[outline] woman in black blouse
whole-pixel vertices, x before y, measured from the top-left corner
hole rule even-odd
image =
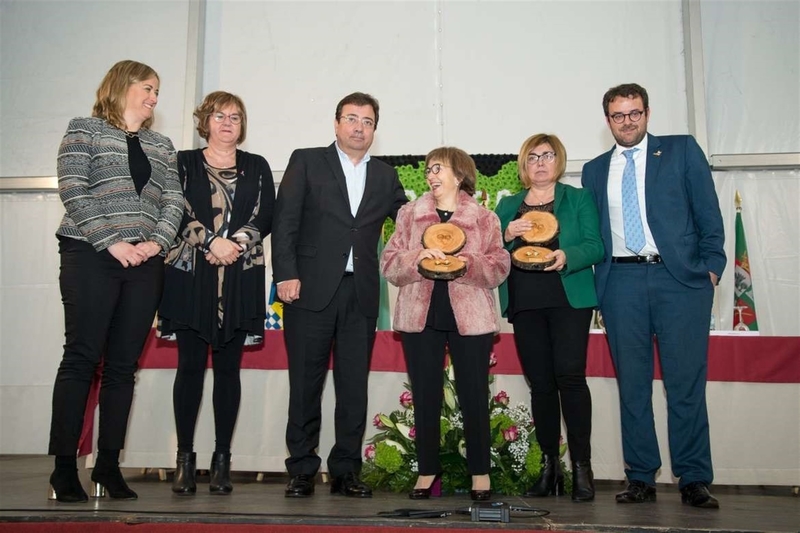
[[[164,294],[159,312],[161,336],[177,340],[179,361],[173,391],[173,399],[178,441],[177,468],[172,487],[173,493],[192,494],[196,492],[196,455],[194,451],[194,433],[202,395],[205,368],[210,347],[214,377],[213,397],[216,443],[210,466],[210,493],[229,494],[232,490],[230,478],[231,443],[240,403],[240,370],[243,345],[262,342],[266,312],[264,251],[262,241],[270,233],[275,193],[272,171],[264,157],[236,149],[246,137],[247,116],[244,104],[238,96],[218,90],[209,94],[195,111],[198,132],[207,142],[207,148],[180,152],[178,168],[186,199],[186,210],[177,242],[168,254]]]
[[[567,428],[567,438],[573,469],[573,501],[591,501],[595,495],[590,448],[592,405],[585,374],[589,327],[593,309],[597,304],[592,266],[602,260],[604,251],[600,236],[597,209],[588,191],[559,183],[565,171],[567,159],[566,149],[557,136],[543,133],[530,136],[523,144],[518,155],[519,173],[524,190],[501,200],[497,207],[506,248],[513,251],[526,244],[520,237],[533,227],[522,215],[534,211],[553,213],[558,222],[560,233],[544,246],[550,249],[553,264],[541,271],[531,271],[513,267],[507,280],[499,289],[501,310],[513,325],[516,347],[526,377],[530,384],[537,440],[543,452],[543,465],[540,477],[527,492],[528,496],[561,495],[564,490],[563,474],[560,470],[559,445],[562,411]]]
[[[163,277],[163,255],[172,243],[184,209],[176,166],[176,153],[169,139],[151,130],[160,82],[155,70],[141,63],[128,60],[113,65],[99,86],[91,118],[73,118],[59,149],[57,168],[59,191],[66,213],[57,232],[61,262],[59,279],[65,318],[65,341],[63,357],[55,380],[49,454],[55,456],[55,469],[51,476],[51,498],[63,502],[85,502],[88,498],[78,479],[76,455],[89,391],[96,368],[103,362],[100,396],[98,455],[91,477],[98,497],[107,491],[111,498],[135,499],[138,495],[126,485],[119,468],[119,455],[124,443],[134,388],[135,372],[161,296]]]

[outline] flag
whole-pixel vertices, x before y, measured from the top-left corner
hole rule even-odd
[[[741,212],[741,197],[736,190],[735,248],[734,297],[733,329],[740,331],[758,331],[757,319],[753,291],[749,259]]]
[[[276,284],[273,282],[271,286],[271,290],[269,300],[265,325],[265,329],[270,330],[282,330],[283,303],[276,298]]]
[[[377,323],[377,330],[391,330],[391,319],[388,286],[386,279],[380,274],[380,290],[379,313]],[[384,247],[384,226],[379,237],[377,253],[380,260]]]

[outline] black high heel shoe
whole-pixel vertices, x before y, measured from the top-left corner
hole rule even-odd
[[[540,476],[534,484],[524,495],[527,497],[545,497],[551,495],[559,496],[564,494],[564,481],[563,474],[560,470],[559,456],[544,455],[542,459],[542,468]]]
[[[110,498],[114,499],[129,500],[133,500],[138,498],[138,494],[131,489],[125,481],[118,466],[114,467],[96,465],[91,474],[91,479],[93,483],[92,494],[92,498],[102,498],[107,493]]]
[[[230,477],[231,453],[213,452],[210,467],[210,480],[209,489],[211,494],[226,495],[231,493],[233,489]]]
[[[491,499],[491,489],[472,489],[470,492],[470,496],[472,500],[478,502],[483,501],[487,501]],[[473,476],[473,484],[476,482],[475,477],[483,477],[481,476]],[[490,477],[486,474],[486,478],[490,483]]]
[[[409,498],[413,500],[419,500],[428,499],[432,496],[441,496],[441,474],[436,474],[433,479],[429,487],[425,488],[414,488],[409,494]]]
[[[83,503],[88,501],[88,497],[79,480],[77,469],[73,468],[56,468],[52,473],[50,477],[50,484],[48,498],[50,500],[55,500],[62,503]]]

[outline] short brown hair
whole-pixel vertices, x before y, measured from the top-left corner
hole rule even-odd
[[[566,150],[563,144],[557,136],[553,134],[540,133],[531,136],[527,139],[523,143],[518,156],[518,166],[520,179],[525,189],[531,186],[530,178],[527,171],[527,158],[530,152],[536,147],[546,143],[552,147],[556,157],[555,163],[556,169],[556,180],[559,180],[564,174],[566,168],[567,156]]]
[[[425,166],[428,167],[430,162],[434,160],[440,161],[446,166],[450,167],[456,177],[460,178],[460,189],[471,195],[475,195],[475,190],[477,171],[475,163],[472,157],[464,151],[458,148],[445,146],[433,150],[426,155]]]
[[[92,116],[103,119],[113,126],[123,130],[128,129],[124,119],[127,90],[132,85],[153,78],[160,79],[155,70],[145,64],[131,60],[122,60],[113,65],[101,82],[97,90],[95,103],[92,112]],[[153,115],[141,124],[141,127],[149,129],[153,122]]]
[[[202,102],[196,109],[193,114],[197,121],[197,129],[199,136],[208,141],[209,137],[209,131],[208,124],[210,119],[213,114],[230,105],[237,107],[242,119],[240,127],[240,134],[237,141],[237,145],[243,143],[246,137],[247,125],[247,116],[246,109],[242,100],[239,96],[223,91],[216,91],[207,95]]]
[[[631,98],[642,97],[645,114],[649,108],[649,98],[646,89],[635,83],[626,83],[611,88],[604,94],[603,101],[603,107],[604,115],[608,117],[608,109],[611,102],[618,97]]]
[[[372,107],[375,117],[375,129],[377,130],[379,119],[379,105],[378,100],[369,94],[361,92],[354,92],[344,97],[337,105],[335,113],[335,118],[337,122],[340,120],[343,107],[346,105],[367,106],[368,105]]]

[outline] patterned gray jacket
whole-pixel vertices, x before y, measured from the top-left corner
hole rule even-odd
[[[176,152],[169,138],[147,129],[140,129],[139,136],[141,146],[151,165],[151,178],[138,196],[130,174],[127,143],[124,132],[99,118],[75,118],[71,120],[58,152],[57,169],[59,195],[66,211],[56,234],[88,242],[99,252],[120,241],[132,242],[151,240],[162,246],[162,256],[172,245],[183,217],[184,205],[181,186],[178,178]]]

